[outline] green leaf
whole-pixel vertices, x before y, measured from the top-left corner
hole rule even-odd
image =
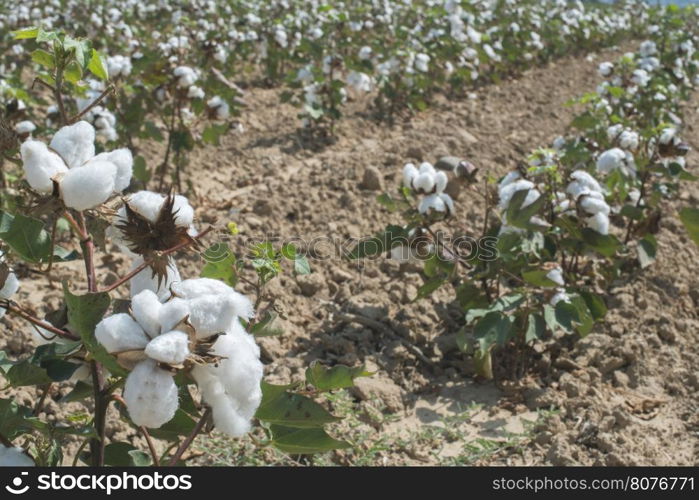
[[[510,317],[498,311],[494,311],[487,314],[477,322],[474,328],[474,334],[479,343],[479,349],[483,352],[488,351],[492,345],[497,344],[502,346],[510,339],[514,332],[513,323]]]
[[[40,220],[28,217],[21,214],[12,215],[0,210],[0,238],[16,253],[25,261],[31,263],[43,263],[49,260],[51,253],[51,241],[50,234],[43,229],[43,224]],[[54,250],[54,262],[73,260],[78,256],[75,252],[70,252],[57,246]]]
[[[281,451],[291,454],[312,454],[352,447],[348,442],[337,440],[328,435],[322,428],[310,428],[304,429],[294,428],[278,425],[271,425],[270,430],[272,434],[272,439],[271,444]]]
[[[349,258],[356,259],[375,256],[389,250],[398,244],[407,244],[409,240],[409,235],[407,230],[400,226],[394,225],[390,225],[381,233],[373,238],[361,240],[350,253]]]
[[[526,271],[522,273],[522,276],[525,281],[535,286],[542,287],[555,287],[559,286],[559,285],[547,277],[548,271],[544,270],[537,269],[530,271]]]
[[[255,417],[270,424],[276,424],[293,427],[300,427],[304,428],[315,427],[341,420],[332,415],[319,404],[304,396],[286,391],[287,386],[279,386],[262,382],[263,397]]]
[[[27,424],[27,418],[31,417],[32,413],[31,409],[17,404],[13,399],[0,399],[0,434],[11,440],[31,429]]]
[[[524,229],[536,230],[540,227],[530,222],[531,217],[537,214],[544,205],[546,201],[545,196],[540,196],[532,203],[523,208],[522,206],[525,201],[530,190],[520,190],[514,194],[508,206],[506,214],[508,224],[512,226]]]
[[[235,286],[237,283],[236,257],[228,246],[222,243],[215,243],[204,252],[202,256],[206,263],[202,269],[200,275],[202,277],[221,280],[230,286]]]
[[[418,288],[416,297],[412,300],[415,301],[427,297],[443,285],[447,280],[443,277],[440,277],[429,280],[422,285]]]
[[[116,359],[108,353],[104,347],[97,342],[94,334],[95,328],[109,308],[111,302],[108,293],[90,293],[78,296],[71,293],[64,282],[64,295],[66,303],[69,324],[80,337],[88,351],[114,375],[119,376],[127,376],[127,371],[117,363]]]
[[[577,307],[571,303],[561,300],[555,306],[555,319],[557,326],[568,332],[571,332],[575,329],[576,325],[580,323],[580,318]]]
[[[533,313],[528,315],[527,328],[525,335],[525,341],[527,343],[542,339],[546,329],[546,323],[543,315]]]
[[[491,349],[484,350],[478,349],[473,353],[474,368],[477,374],[487,379],[492,379],[493,377]]]
[[[651,234],[647,234],[637,243],[638,258],[641,268],[645,268],[654,263],[657,251],[657,239]]]
[[[53,69],[55,66],[54,56],[50,53],[42,49],[37,49],[32,52],[32,60],[37,63],[49,69]]]
[[[60,400],[61,403],[80,401],[93,395],[93,387],[89,384],[82,381],[78,381],[71,392],[62,397]]]
[[[133,169],[133,175],[135,179],[145,184],[149,182],[151,178],[151,174],[147,167],[145,158],[139,155],[134,158]]]
[[[337,365],[330,368],[325,367],[316,361],[313,361],[307,369],[305,374],[307,383],[312,384],[318,391],[325,391],[346,388],[354,386],[354,379],[358,377],[367,377],[373,374],[366,371],[364,366],[352,368],[344,365]]]
[[[249,332],[256,337],[262,337],[277,336],[283,333],[282,329],[274,326],[274,322],[278,317],[277,313],[271,310],[266,312],[263,319],[253,325]]]
[[[97,50],[92,49],[89,61],[87,65],[87,69],[100,79],[103,80],[108,80],[108,73],[105,65],[103,59]]]
[[[64,75],[67,81],[74,84],[81,80],[82,76],[82,70],[79,64],[75,61],[71,61],[66,67],[64,71]]]
[[[575,328],[581,337],[584,337],[589,334],[593,327],[595,322],[588,308],[586,301],[580,295],[575,295],[571,297],[571,303],[575,309],[577,314],[577,318]]]
[[[229,126],[226,124],[212,124],[205,128],[202,134],[202,142],[215,145],[220,145],[220,137],[226,133],[229,129]]]
[[[196,421],[185,411],[181,408],[178,408],[173,418],[168,422],[157,429],[150,429],[149,432],[155,438],[170,441],[178,441],[182,436],[189,435],[194,429],[196,425]]]
[[[39,33],[39,27],[28,27],[27,28],[23,28],[19,30],[13,31],[12,30],[11,34],[15,40],[28,39],[33,39],[37,37]]]
[[[613,235],[603,235],[589,228],[582,228],[582,237],[586,244],[605,257],[613,257],[621,246],[621,244]]]
[[[583,291],[579,294],[585,301],[590,312],[595,321],[601,320],[606,314],[608,309],[606,305],[602,296],[588,292]]]
[[[143,452],[139,450],[129,443],[121,442],[117,442],[115,443],[111,443],[106,446],[104,452],[104,461],[106,465],[123,467],[130,466],[143,466],[152,464],[149,456]]]
[[[699,209],[687,207],[680,210],[680,219],[684,225],[690,237],[694,242],[695,244],[699,245]]]

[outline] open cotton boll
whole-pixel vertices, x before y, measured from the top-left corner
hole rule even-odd
[[[413,186],[416,191],[421,192],[428,193],[434,190],[435,184],[435,180],[434,176],[432,172],[424,172],[418,174],[413,181]]]
[[[193,223],[194,215],[194,210],[186,197],[179,195],[174,196],[173,211],[176,213],[175,220],[176,225],[181,226],[188,226]]]
[[[52,179],[59,174],[69,171],[63,160],[55,153],[49,150],[45,143],[33,140],[28,140],[21,144],[20,151],[25,177],[30,186],[38,192],[46,194],[52,192],[53,188],[53,184]]]
[[[22,448],[18,447],[8,447],[0,443],[0,467],[31,467],[35,466],[34,461],[26,454]]]
[[[231,293],[220,295],[206,295],[189,300],[190,313],[189,320],[196,332],[198,338],[202,339],[210,336],[214,334],[223,332],[237,316],[236,298]]]
[[[598,193],[592,192],[586,195],[585,195],[579,200],[579,204],[582,209],[590,215],[594,215],[599,213],[603,213],[607,216],[610,212],[610,208],[602,196],[598,197],[594,195]]]
[[[250,318],[254,316],[254,310],[252,302],[245,296],[237,292],[232,288],[221,281],[209,278],[195,278],[177,282],[172,285],[172,291],[175,295],[184,299],[191,300],[195,299],[208,295],[223,295],[227,296],[229,300],[228,304],[233,310],[231,315],[246,318]]]
[[[158,278],[148,267],[135,275],[130,281],[130,293],[132,297],[145,290],[150,290],[154,292],[162,302],[166,300],[171,296],[170,288],[175,283],[181,281],[179,272],[173,259],[171,257],[168,262],[167,270],[167,274],[159,283]],[[143,258],[140,255],[133,260],[131,271],[143,263]]]
[[[151,339],[159,335],[161,331],[160,317],[160,313],[163,306],[160,302],[158,296],[151,290],[143,290],[132,298],[131,303],[131,308],[133,316],[141,327],[142,327]]]
[[[98,323],[95,329],[95,336],[99,343],[102,344],[109,353],[114,353],[133,350],[143,350],[149,341],[143,329],[129,314],[123,313],[119,313],[107,317]]]
[[[190,354],[189,347],[189,338],[187,334],[183,332],[174,330],[156,337],[145,347],[145,354],[149,357],[160,362],[172,365],[179,365],[183,363]]]
[[[50,147],[62,157],[68,167],[73,168],[78,167],[82,165],[91,158],[95,156],[95,149],[94,145],[95,137],[95,131],[92,125],[85,121],[80,121],[72,125],[65,126],[57,131],[50,143]]]
[[[609,219],[607,214],[600,212],[586,219],[587,227],[603,235],[607,235],[609,231]]]
[[[190,308],[187,300],[176,297],[166,302],[160,307],[158,320],[161,327],[162,331],[170,331],[190,314]]]
[[[114,191],[120,192],[127,188],[131,181],[133,170],[133,157],[131,151],[127,148],[123,148],[108,152],[100,153],[91,161],[107,161],[113,163],[116,167],[116,173],[114,185]]]
[[[235,401],[228,397],[224,387],[217,375],[214,368],[210,366],[196,366],[191,373],[197,384],[203,400],[211,406],[215,426],[220,431],[232,437],[240,437],[250,431],[251,425],[250,419],[241,414]]]
[[[622,167],[626,158],[626,154],[621,148],[613,148],[602,153],[597,159],[596,166],[598,172],[607,174],[614,170]]]
[[[448,180],[446,173],[442,171],[438,171],[440,172],[436,172],[434,176],[436,192],[439,193],[443,192],[447,186]]]
[[[220,372],[220,378],[229,396],[237,400],[241,410],[253,410],[247,415],[250,419],[260,402],[261,395],[260,384],[263,374],[263,366],[259,358],[260,350],[253,337],[245,331],[237,320],[229,329],[228,333],[219,337],[213,347],[212,352],[224,358],[216,369]]]
[[[557,267],[552,269],[546,274],[546,278],[555,283],[561,286],[565,285],[565,281],[563,277],[561,267]]]
[[[406,163],[403,169],[403,183],[405,187],[412,188],[413,184],[412,185],[413,181],[418,174],[418,170],[413,163]]]
[[[127,200],[128,203],[131,209],[138,213],[138,214],[152,222],[156,221],[165,199],[163,195],[151,191],[143,190],[130,195]],[[124,219],[125,217],[125,209],[124,211]]]
[[[522,207],[528,206],[539,198],[539,192],[534,188],[534,184],[530,181],[522,179],[518,179],[506,185],[499,190],[499,205],[501,209],[506,209],[509,205],[512,198],[518,191],[529,190]]]
[[[27,134],[31,134],[36,128],[33,122],[27,120],[19,122],[15,126],[15,132],[19,135]]]
[[[498,187],[499,193],[505,187],[510,184],[522,178],[521,172],[515,170],[508,173],[499,183]]]
[[[3,286],[0,290],[0,298],[4,299],[8,299],[18,291],[20,284],[18,278],[14,272],[10,272],[6,277],[5,282]]]
[[[117,168],[115,164],[107,161],[90,161],[87,165],[69,170],[63,177],[60,183],[61,197],[67,207],[80,211],[96,207],[107,201],[114,191]]]
[[[559,302],[563,301],[564,302],[570,302],[570,298],[566,292],[564,288],[558,288],[555,293],[553,297],[549,300],[550,305],[554,306]]]
[[[146,360],[137,364],[127,378],[124,390],[124,399],[127,405],[129,415],[134,424],[150,428],[158,428],[172,419],[178,407],[178,390],[171,374],[159,368],[153,360]]]

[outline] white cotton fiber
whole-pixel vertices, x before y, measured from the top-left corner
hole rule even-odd
[[[223,294],[228,293],[233,289],[221,281],[209,278],[195,278],[193,279],[188,279],[174,285],[172,289],[176,295],[185,299],[191,299],[202,295],[213,294]]]
[[[34,461],[19,447],[10,447],[0,444],[0,467],[31,467],[35,466]]]
[[[83,167],[70,169],[64,176],[60,184],[61,196],[66,206],[80,211],[96,207],[107,201],[113,192],[117,168],[113,163],[104,161],[92,161]]]
[[[425,214],[431,211],[438,212],[442,213],[447,211],[447,207],[440,195],[435,193],[436,194],[429,195],[422,199],[419,205],[418,210],[421,214]]]
[[[105,152],[95,156],[93,160],[108,161],[114,164],[117,168],[114,186],[114,191],[120,192],[127,188],[131,181],[133,170],[133,157],[131,151],[126,148],[122,148],[109,152]]]
[[[413,186],[415,190],[427,193],[433,190],[435,186],[435,182],[434,175],[430,172],[425,172],[417,175],[413,180]]]
[[[171,295],[170,288],[175,283],[181,281],[179,272],[173,259],[169,259],[169,263],[167,267],[167,275],[161,281],[159,286],[158,277],[153,275],[152,270],[148,267],[137,274],[130,280],[130,292],[132,297],[144,290],[150,290],[156,293],[160,301],[166,301]],[[131,269],[132,270],[139,266],[143,263],[143,258],[139,256],[134,259]]]
[[[176,297],[164,303],[159,311],[159,324],[161,325],[162,331],[167,331],[171,330],[190,314],[189,304],[187,300]]]
[[[602,189],[600,185],[597,180],[592,177],[589,173],[582,170],[575,170],[571,175],[571,179],[579,183],[579,185],[586,187],[592,191],[598,192],[602,192]]]
[[[603,235],[607,235],[609,230],[609,224],[610,222],[608,217],[609,216],[602,212],[600,212],[586,219],[587,225],[589,228]]]
[[[206,295],[193,299],[189,299],[190,312],[189,321],[195,329],[198,338],[202,339],[217,333],[223,332],[230,324],[235,317],[235,307],[233,300],[229,294],[221,295]]]
[[[133,350],[143,350],[149,342],[149,340],[142,328],[129,314],[123,313],[119,313],[105,318],[97,324],[95,331],[95,335],[99,343],[103,345],[108,352],[112,353]]]
[[[263,366],[259,359],[259,349],[252,336],[245,332],[240,323],[236,319],[229,327],[227,334],[220,336],[214,345],[213,352],[225,358],[216,366],[198,366],[193,369],[192,374],[196,381],[204,399],[213,409],[214,422],[219,430],[234,437],[240,436],[249,431],[251,420],[260,403],[262,395],[260,385],[263,374]]]
[[[51,193],[53,189],[53,185],[52,178],[58,174],[66,172],[68,169],[60,156],[49,150],[45,144],[39,141],[29,140],[22,143],[20,150],[26,180],[33,189],[41,193]]]
[[[418,175],[418,171],[414,164],[408,162],[403,169],[403,183],[405,187],[411,188],[413,179]]]
[[[186,333],[174,330],[163,334],[150,341],[145,350],[145,354],[149,357],[160,362],[172,365],[178,365],[183,363],[190,353],[189,348],[189,338]]]
[[[133,194],[128,197],[127,201],[131,209],[138,213],[140,215],[152,222],[156,221],[165,198],[163,195],[149,191],[144,190]]]
[[[181,195],[177,195],[174,197],[173,210],[176,214],[175,219],[177,226],[188,226],[192,224],[194,216],[194,211],[189,203],[187,198]]]
[[[7,276],[5,282],[3,286],[0,290],[0,298],[4,299],[8,299],[18,291],[20,283],[16,276],[15,272],[10,272]]]
[[[153,360],[145,360],[136,365],[127,378],[123,395],[128,408],[129,415],[134,424],[150,428],[158,428],[172,419],[178,407],[178,390],[171,374],[159,368]]]
[[[131,303],[131,308],[133,316],[151,339],[159,335],[161,331],[160,318],[160,313],[162,306],[156,294],[151,290],[145,289],[133,297]]]
[[[79,167],[95,155],[95,149],[94,145],[95,137],[95,131],[92,125],[85,121],[80,121],[75,124],[63,127],[56,133],[50,143],[50,147],[61,156],[69,168]]]

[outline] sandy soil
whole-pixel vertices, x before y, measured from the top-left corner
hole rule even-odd
[[[608,318],[585,339],[564,341],[559,351],[544,355],[531,374],[518,384],[499,384],[474,380],[470,364],[458,350],[454,339],[462,313],[449,305],[450,291],[441,289],[428,300],[412,302],[422,279],[416,270],[385,258],[358,264],[341,259],[335,246],[348,239],[370,235],[393,219],[373,200],[378,192],[397,188],[402,166],[408,159],[432,161],[445,154],[464,156],[481,169],[481,175],[503,175],[534,147],[547,145],[566,128],[575,110],[563,104],[597,85],[596,68],[600,60],[615,58],[619,49],[584,58],[572,58],[528,71],[518,79],[481,89],[475,99],[452,101],[442,98],[430,110],[392,128],[372,120],[363,101],[349,105],[349,115],[338,124],[338,142],[322,145],[304,140],[297,132],[296,109],[278,104],[278,89],[249,89],[241,122],[245,131],[225,136],[220,147],[205,148],[192,157],[187,171],[195,194],[192,198],[200,223],[236,221],[242,234],[229,244],[241,251],[243,238],[259,239],[273,235],[311,250],[312,275],[295,278],[288,275],[270,286],[285,334],[260,340],[268,377],[279,382],[301,379],[308,363],[315,359],[352,365],[364,363],[377,374],[360,380],[349,401],[361,412],[373,407],[382,417],[361,420],[362,451],[390,435],[391,443],[371,454],[371,464],[433,464],[437,463],[589,465],[696,465],[699,448],[697,398],[699,379],[697,250],[676,219],[664,218],[659,236],[660,257],[653,267],[613,287]],[[17,301],[30,301],[40,314],[58,303],[58,290],[40,281],[23,287]],[[4,319],[0,346],[19,356],[32,344],[26,327],[12,319]],[[473,194],[465,193],[458,199],[458,227],[467,232],[482,225],[482,209]],[[63,387],[47,402],[46,415],[53,420],[81,410],[78,404],[59,407],[55,401],[69,389]],[[699,146],[695,101],[687,106],[688,127],[685,136],[695,149]],[[123,423],[113,418],[109,425],[110,438],[140,440]],[[358,463],[359,452],[342,452],[329,457],[334,463]],[[699,190],[686,191],[671,210],[699,200]],[[182,273],[194,277],[202,262],[191,256]],[[78,278],[81,266],[69,265],[60,277]],[[16,391],[19,402],[30,402],[32,391]],[[106,263],[121,264],[122,256],[108,256]],[[369,318],[362,324],[348,318]],[[335,433],[350,432],[341,425]]]

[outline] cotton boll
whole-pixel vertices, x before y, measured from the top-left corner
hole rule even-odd
[[[440,171],[435,173],[434,177],[435,181],[436,192],[439,193],[443,192],[447,185],[448,180],[447,176],[445,172]]]
[[[609,230],[609,220],[608,216],[602,212],[600,212],[586,219],[587,227],[603,235],[607,235]]]
[[[86,161],[95,156],[95,149],[94,145],[95,135],[95,131],[92,125],[85,121],[80,121],[72,125],[62,127],[54,136],[50,143],[51,148],[59,154],[63,159],[68,167],[73,168],[83,165]]]
[[[422,174],[426,173],[433,174],[433,176],[436,172],[435,167],[434,169],[433,165],[428,162],[424,162],[420,164],[419,169],[419,173]]]
[[[103,345],[108,352],[113,353],[134,350],[143,350],[149,341],[143,329],[129,314],[123,313],[118,313],[105,318],[97,324],[95,331],[95,336],[99,343]]]
[[[594,215],[599,213],[603,213],[606,215],[608,215],[610,211],[609,205],[602,199],[597,198],[591,195],[592,193],[589,195],[585,195],[579,199],[579,204],[582,209],[590,215]]]
[[[175,295],[182,298],[190,300],[206,295],[227,295],[234,310],[232,314],[239,317],[246,318],[250,318],[254,316],[254,311],[252,302],[245,296],[237,292],[232,288],[221,281],[208,278],[197,278],[193,279],[189,279],[173,284],[172,290]]]
[[[32,188],[38,192],[46,194],[52,192],[53,188],[53,184],[52,179],[59,174],[69,171],[63,160],[55,153],[49,150],[45,144],[39,141],[32,140],[28,140],[21,144],[20,150],[25,176],[27,181]]]
[[[229,294],[222,295],[206,295],[189,300],[190,312],[189,320],[196,332],[197,338],[202,339],[224,331],[236,316],[235,312],[236,310],[234,298]]]
[[[433,211],[442,213],[447,211],[447,206],[439,195],[440,194],[431,194],[422,199],[419,205],[418,210],[421,214],[426,214]]]
[[[500,182],[498,187],[500,192],[500,190],[501,190],[506,186],[521,178],[522,176],[520,172],[516,170],[513,171],[509,172]]]
[[[564,302],[570,302],[570,298],[563,288],[558,288],[555,295],[549,301],[550,305],[554,306],[559,302],[563,301]]]
[[[607,174],[614,170],[622,167],[626,157],[626,153],[622,150],[618,148],[613,148],[602,153],[597,159],[596,166],[598,172]]]
[[[576,170],[570,176],[576,184],[576,186],[581,187],[587,188],[589,191],[600,192],[603,190],[597,180],[588,173],[582,170]],[[569,186],[568,194],[573,194],[570,190]],[[571,182],[571,186],[574,184]]]
[[[26,120],[20,122],[15,125],[15,131],[18,135],[31,134],[37,127],[30,121]]]
[[[187,317],[190,313],[189,301],[176,297],[174,297],[163,304],[159,311],[159,321],[162,331],[167,331],[171,330]]]
[[[22,448],[18,447],[10,447],[0,444],[0,467],[31,467],[35,466],[34,461],[26,454]]]
[[[156,293],[161,302],[168,299],[171,295],[170,289],[174,283],[181,281],[180,274],[173,259],[169,259],[167,269],[167,275],[159,282],[158,278],[148,267],[135,275],[130,281],[130,293],[132,297],[144,290],[150,290]],[[139,256],[134,259],[132,266],[132,270],[139,266],[143,263],[143,258]]]
[[[165,199],[163,195],[154,192],[143,190],[130,195],[127,200],[130,208],[143,217],[152,222],[156,221]]]
[[[101,153],[94,157],[93,161],[102,160],[113,163],[117,167],[114,186],[114,191],[121,192],[129,186],[131,181],[133,169],[133,157],[131,151],[126,148],[122,148],[109,152]]]
[[[158,428],[172,419],[178,407],[178,390],[172,376],[167,372],[159,368],[153,360],[146,360],[137,364],[127,378],[124,390],[124,399],[127,405],[129,415],[134,424],[150,428]]]
[[[61,196],[66,206],[80,211],[96,207],[107,201],[114,191],[117,168],[114,163],[103,161],[90,161],[87,165],[69,170],[63,177],[60,183]]]
[[[418,174],[418,171],[414,164],[408,162],[403,169],[403,182],[405,187],[412,188],[412,183],[415,178]]]
[[[0,299],[8,299],[18,291],[20,284],[18,278],[14,272],[10,272],[6,277],[5,282],[3,286],[0,290]]]
[[[435,180],[434,175],[430,172],[419,173],[414,179],[413,182],[414,189],[419,192],[428,193],[434,190],[435,184]]]
[[[209,366],[196,366],[191,373],[197,384],[202,395],[202,399],[212,407],[212,412],[215,426],[220,431],[232,437],[239,437],[249,432],[251,426],[251,422],[239,413],[239,408],[235,401],[229,398],[222,383],[216,375],[213,368]]]
[[[179,195],[174,196],[173,211],[176,213],[175,218],[176,225],[181,226],[188,226],[192,224],[194,216],[194,210],[189,203],[188,199],[186,197]]]
[[[557,267],[552,269],[546,274],[546,278],[555,283],[561,286],[565,286],[565,281],[563,277],[561,268]]]
[[[189,347],[189,338],[187,334],[183,332],[174,330],[161,335],[153,339],[145,348],[145,354],[149,357],[160,362],[172,365],[181,365],[190,354]]]
[[[534,188],[534,184],[530,181],[522,179],[518,179],[508,184],[501,188],[499,194],[499,205],[501,209],[506,209],[509,205],[512,198],[518,191],[529,190],[529,192],[522,206],[523,207],[532,203],[539,197],[538,192]]]
[[[131,308],[133,316],[142,328],[143,328],[151,339],[159,335],[161,331],[160,317],[160,313],[163,306],[160,302],[158,296],[151,290],[143,290],[132,298],[131,303]]]

